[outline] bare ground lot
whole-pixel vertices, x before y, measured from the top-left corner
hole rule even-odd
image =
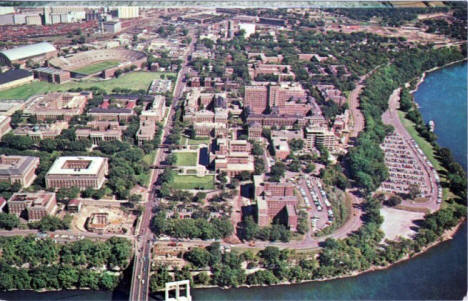
[[[72,221],[72,229],[77,230],[83,232],[88,232],[85,226],[86,220],[94,213],[109,213],[108,224],[105,230],[105,233],[123,234],[129,234],[133,233],[133,227],[136,217],[136,216],[130,213],[127,213],[118,207],[105,206],[101,206],[83,205],[79,213],[75,214]]]
[[[385,235],[385,239],[395,240],[399,236],[403,237],[408,238],[414,234],[416,226],[414,223],[415,220],[419,220],[424,218],[424,213],[420,212],[413,212],[391,208],[383,207],[380,213],[384,217],[384,221],[381,228]]]

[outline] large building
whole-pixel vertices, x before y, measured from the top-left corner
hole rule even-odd
[[[39,158],[35,157],[27,156],[14,156],[0,155],[0,181],[4,182],[8,182],[12,184],[16,183],[20,183],[24,187],[28,187],[32,183],[35,178],[35,171],[39,164]]]
[[[98,107],[100,108],[93,108],[89,109],[87,114],[97,120],[104,121],[102,120],[109,121],[123,121],[127,122],[134,116],[134,112],[133,109],[125,108],[104,108]]]
[[[57,51],[55,47],[51,44],[47,42],[42,42],[40,43],[22,46],[6,50],[0,51],[0,65],[11,65],[17,63],[21,65],[30,59],[34,61],[38,61],[51,58],[57,56]]]
[[[104,32],[109,33],[117,33],[121,31],[121,23],[118,21],[107,21],[102,23],[103,29]]]
[[[306,96],[306,92],[301,86],[295,85],[281,85],[279,86],[245,86],[245,92],[244,105],[249,108],[250,113],[259,114],[265,113],[269,109],[277,107],[282,114],[299,114],[305,116],[312,106],[305,104]]]
[[[68,129],[68,123],[64,121],[59,121],[49,124],[44,124],[26,125],[20,126],[14,129],[13,132],[16,135],[23,136],[27,136],[36,142],[38,142],[43,139],[53,139],[60,135],[63,129]]]
[[[39,220],[43,217],[49,215],[54,214],[57,209],[57,206],[55,193],[51,192],[39,191],[40,192],[28,193],[15,193],[8,201],[8,209],[10,214],[13,214],[27,218],[30,221],[35,221]]]
[[[88,99],[92,97],[92,94],[85,92],[79,93],[52,93],[38,96],[34,96],[28,104],[24,111],[24,113],[36,116],[38,120],[42,121],[49,120],[58,120],[62,119],[69,122],[73,117],[82,114],[86,105]]]
[[[335,150],[336,141],[336,137],[333,132],[329,131],[328,129],[324,127],[311,126],[304,129],[306,140],[306,146],[309,148],[320,147],[324,147],[331,151]]]
[[[250,152],[250,145],[246,140],[241,140],[217,139],[217,148],[215,152],[215,169],[220,172],[226,172],[228,176],[234,176],[244,171],[252,173],[254,170],[254,159]]]
[[[262,227],[270,225],[275,220],[288,226],[294,232],[297,228],[297,217],[296,208],[298,200],[294,193],[294,185],[289,183],[274,183],[266,182],[263,187],[259,187],[260,183],[255,183],[258,177],[254,177],[254,183],[256,192],[257,204],[258,224]]]
[[[3,90],[19,86],[30,83],[34,80],[33,75],[32,73],[26,70],[22,69],[14,69],[3,73],[0,73],[0,90]]]
[[[96,120],[88,122],[86,128],[75,129],[77,130],[75,132],[77,140],[90,139],[92,143],[97,145],[103,141],[122,141],[122,133],[125,127],[121,126],[118,121],[100,121]]]
[[[105,176],[108,171],[108,159],[101,157],[80,157],[67,156],[63,157],[59,157],[54,163],[46,175],[46,188],[64,188],[77,187],[83,190],[87,188],[100,189],[105,181]]]
[[[36,78],[42,81],[46,81],[52,83],[56,83],[60,84],[68,81],[71,79],[71,75],[69,71],[62,70],[50,67],[41,67],[33,70],[34,78]]]

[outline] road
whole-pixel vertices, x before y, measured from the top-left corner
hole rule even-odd
[[[151,265],[151,250],[154,242],[152,233],[150,227],[150,223],[153,216],[152,208],[158,205],[155,186],[158,177],[162,169],[153,169],[151,173],[151,179],[149,187],[148,199],[145,204],[145,208],[141,217],[136,244],[132,281],[129,301],[144,301],[148,300],[149,292],[149,284]],[[188,70],[187,64],[188,62],[188,54],[192,53],[195,41],[192,37],[192,41],[186,53],[185,58],[177,78],[173,93],[173,102],[169,108],[169,113],[163,124],[163,133],[160,141],[164,144],[173,126],[174,121],[175,109],[179,100],[182,95],[185,85],[183,81]],[[160,166],[166,157],[165,148],[157,148],[153,166]]]

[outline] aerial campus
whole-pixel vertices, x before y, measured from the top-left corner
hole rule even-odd
[[[384,268],[417,255],[453,235],[466,219],[466,173],[448,149],[438,145],[433,123],[425,123],[412,96],[427,72],[466,60],[467,2],[374,2],[370,8],[167,8],[127,6],[0,6],[0,291],[29,290],[43,291],[80,289],[111,290],[126,285],[130,301],[148,300],[149,296],[170,300],[192,300],[190,289],[214,286],[223,288],[287,284],[346,277]]]

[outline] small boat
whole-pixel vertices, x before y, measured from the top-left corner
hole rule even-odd
[[[431,132],[434,132],[435,126],[435,122],[432,120],[431,119],[428,123],[429,128]]]

